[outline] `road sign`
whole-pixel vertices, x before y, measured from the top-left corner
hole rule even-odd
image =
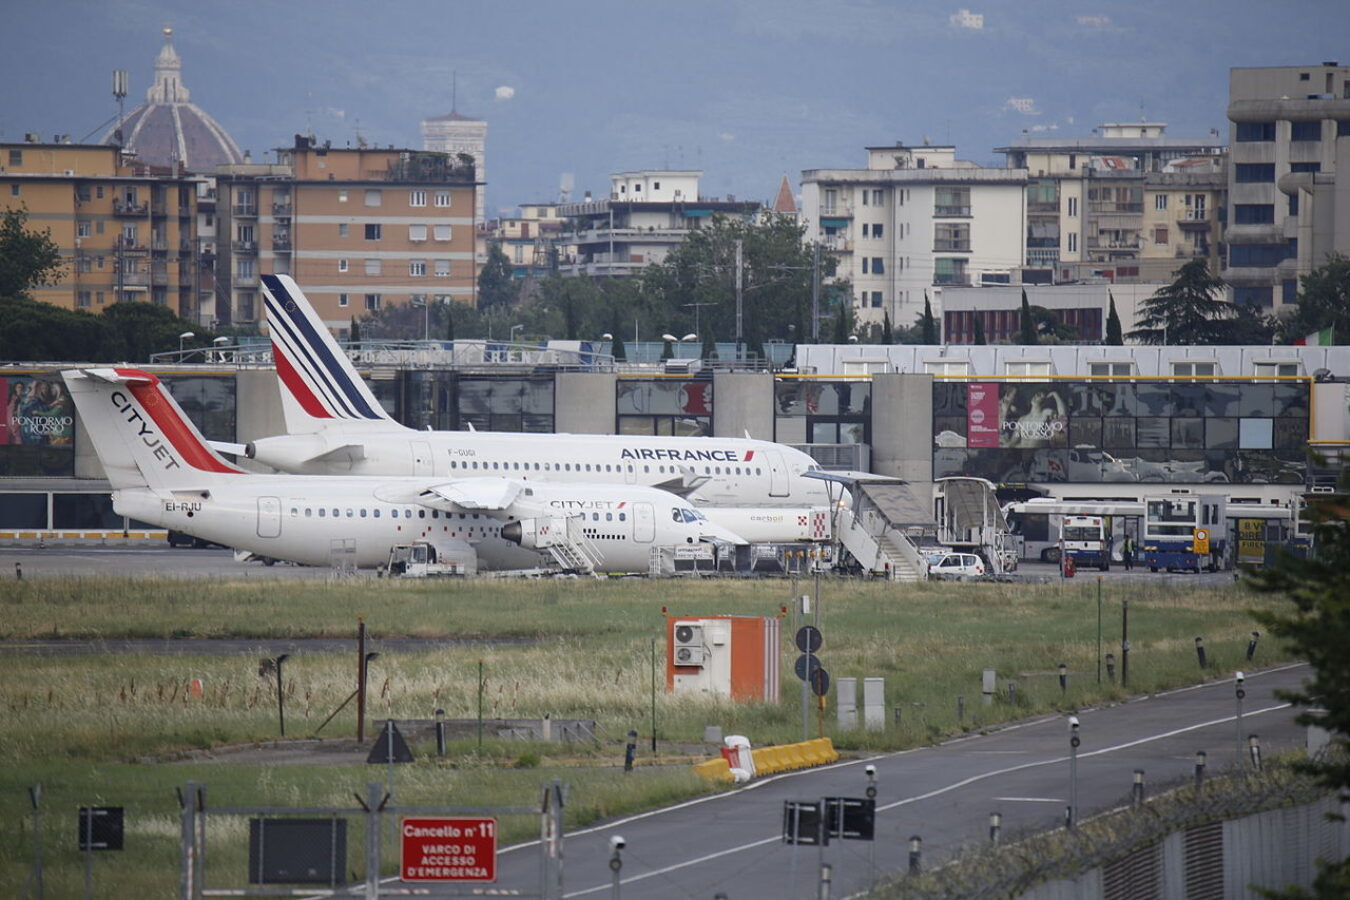
[[[815,653],[820,649],[823,640],[820,630],[814,626],[806,625],[798,629],[795,636],[796,647],[803,653]]]
[[[817,668],[811,672],[811,686],[812,690],[817,696],[822,697],[827,696],[830,684],[830,677],[827,671],[823,668]]]
[[[870,841],[874,839],[875,807],[875,799],[828,797],[823,800],[826,819],[826,830],[829,836],[842,839]]]
[[[123,807],[79,807],[79,823],[78,850],[114,850],[119,851],[123,849]]]
[[[401,847],[400,876],[404,882],[491,882],[496,881],[497,824],[494,818],[468,818],[425,817],[403,819],[400,825]]]
[[[813,673],[821,667],[821,663],[819,657],[813,655],[801,654],[797,659],[794,665],[794,670],[797,677],[803,681],[807,681],[809,677],[809,673]]]
[[[828,835],[822,831],[820,817],[820,804],[815,802],[784,801],[783,833],[784,843],[794,844],[815,845],[828,842]]]

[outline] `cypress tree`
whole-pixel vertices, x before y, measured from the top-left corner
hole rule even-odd
[[[1109,309],[1105,333],[1105,344],[1111,346],[1123,346],[1123,336],[1122,327],[1112,293],[1108,292],[1109,302]]]
[[[983,317],[977,312],[974,319],[974,331],[973,344],[983,346],[987,344],[987,340],[983,324]]]
[[[924,294],[925,301],[924,310],[921,322],[922,332],[922,344],[933,345],[940,343],[940,337],[936,321],[932,313],[931,304],[927,291],[925,289]]]
[[[1022,288],[1021,295],[1020,328],[1019,341],[1020,345],[1038,345],[1038,338],[1035,321],[1033,317],[1025,288]]]

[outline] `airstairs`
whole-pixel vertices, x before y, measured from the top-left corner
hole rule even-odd
[[[565,528],[553,530],[553,537],[539,549],[546,549],[562,570],[568,574],[594,575],[602,557],[594,544],[585,534],[581,519],[577,517],[569,517],[564,520]]]
[[[983,479],[962,476],[938,479],[934,487],[934,506],[938,543],[954,549],[977,553],[987,561],[991,574],[1003,574],[1016,568],[1017,558],[1012,537],[996,497],[993,484]]]
[[[853,503],[851,509],[840,509],[837,532],[840,542],[866,572],[895,581],[918,581],[926,579],[928,568],[915,543],[918,538],[932,535],[936,524],[927,505],[915,495],[908,484],[891,480],[884,482],[858,482],[852,487]]]

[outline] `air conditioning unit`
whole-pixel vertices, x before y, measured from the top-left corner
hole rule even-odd
[[[703,626],[701,622],[677,621],[674,625],[674,640],[672,648],[673,665],[701,667],[705,664],[705,654]]]

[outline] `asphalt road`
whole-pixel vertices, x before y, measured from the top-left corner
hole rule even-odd
[[[951,856],[964,845],[987,840],[989,812],[1001,811],[1005,833],[1061,826],[1070,791],[1069,733],[1065,717],[1052,716],[939,745],[757,781],[746,788],[568,834],[565,845],[565,897],[607,896],[612,886],[610,837],[617,834],[626,840],[620,877],[624,896],[676,900],[725,894],[727,898],[816,897],[820,861],[833,865],[833,895],[842,897],[866,889],[875,872],[882,875],[907,869],[909,837],[921,835],[925,866]],[[1164,785],[1191,778],[1196,750],[1206,750],[1212,772],[1235,764],[1238,752],[1235,687],[1231,679],[1079,713],[1081,743],[1077,759],[1079,819],[1128,803],[1135,769],[1144,769],[1147,784]],[[812,801],[825,796],[863,797],[866,785],[865,764],[876,765],[878,787],[876,841],[834,841],[826,848],[785,845],[780,838],[784,800]],[[1301,665],[1248,674],[1243,709],[1243,735],[1258,734],[1265,753],[1302,746],[1305,732],[1293,723],[1294,711],[1274,696],[1274,689],[1295,687],[1308,670]],[[538,890],[538,848],[537,842],[502,851],[498,887]]]

